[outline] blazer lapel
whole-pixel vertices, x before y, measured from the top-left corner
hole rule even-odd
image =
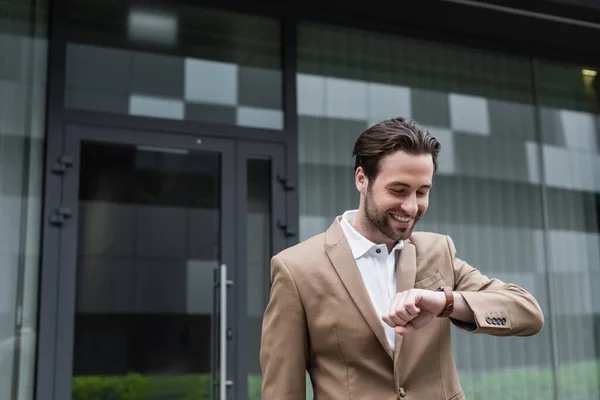
[[[410,240],[404,240],[404,244],[397,261],[396,290],[397,293],[405,291],[414,288],[414,286],[416,275],[416,249]],[[402,335],[395,335],[395,342],[394,359],[396,365],[399,359],[400,349],[403,339]]]
[[[341,228],[338,217],[334,222],[326,233],[326,241],[325,248],[328,256],[351,297],[375,335],[390,357],[393,358],[391,350],[385,334],[381,319],[378,315],[372,303],[351,250]]]

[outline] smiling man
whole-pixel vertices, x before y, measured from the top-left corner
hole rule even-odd
[[[529,336],[538,333],[544,322],[542,312],[536,300],[521,287],[482,275],[478,270],[456,257],[456,250],[450,236],[412,231],[427,209],[440,146],[427,130],[412,121],[397,118],[379,123],[362,133],[355,144],[355,184],[360,196],[359,209],[347,211],[335,219],[328,230],[278,254],[272,259],[271,272],[272,287],[270,300],[264,317],[261,350],[261,364],[263,372],[262,400],[305,400],[305,371],[310,374],[316,400],[345,398],[389,400],[399,398],[464,400],[451,349],[450,323],[469,333],[502,336]]]

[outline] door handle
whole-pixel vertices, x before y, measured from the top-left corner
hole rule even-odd
[[[219,386],[220,400],[227,400],[227,387],[233,386],[233,381],[227,379],[227,342],[228,344],[227,335],[227,288],[233,284],[233,281],[227,280],[227,266],[222,263],[220,273],[220,302],[221,310],[220,314],[221,318],[220,323],[220,373]]]

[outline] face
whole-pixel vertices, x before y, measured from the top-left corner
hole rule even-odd
[[[374,181],[369,181],[362,170],[362,168],[358,168],[355,175],[357,188],[361,194],[361,214],[364,220],[363,227],[371,236],[370,240],[376,243],[404,240],[410,237],[417,222],[424,214],[428,207],[429,194],[432,184],[434,169],[432,156],[428,154],[412,155],[399,150],[382,158],[379,165],[379,172]]]

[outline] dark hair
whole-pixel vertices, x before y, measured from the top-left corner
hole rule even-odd
[[[441,147],[440,143],[432,136],[428,130],[411,120],[400,118],[395,118],[383,121],[371,127],[362,133],[354,145],[353,154],[355,158],[355,172],[358,167],[362,167],[367,178],[372,181],[377,177],[379,170],[379,161],[385,156],[397,150],[401,150],[411,154],[431,154],[433,161],[434,171],[437,171],[437,159],[439,151]]]

